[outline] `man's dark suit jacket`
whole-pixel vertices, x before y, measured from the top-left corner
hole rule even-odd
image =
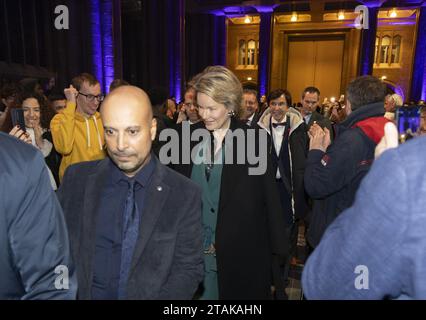
[[[145,196],[145,204],[142,210],[139,236],[131,265],[127,288],[128,299],[191,299],[203,277],[203,254],[201,212],[201,191],[193,182],[161,164],[155,157],[156,166]],[[67,169],[63,182],[58,192],[58,196],[64,210],[69,232],[72,251],[77,268],[79,288],[78,299],[91,299],[91,290],[93,274],[93,261],[95,246],[96,223],[101,192],[110,172],[108,169],[110,158],[102,160],[82,163],[71,166]]]
[[[256,128],[257,126],[257,124],[260,118],[260,115],[257,111],[254,115],[254,116],[249,127],[252,128]]]

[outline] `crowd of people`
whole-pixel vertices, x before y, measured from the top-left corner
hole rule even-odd
[[[295,255],[299,226],[303,223],[310,256],[303,274],[303,290],[307,298],[374,298],[425,297],[426,289],[412,281],[409,289],[404,285],[412,279],[397,278],[404,259],[415,259],[402,251],[414,252],[418,243],[403,232],[412,226],[414,235],[423,238],[414,219],[422,220],[420,199],[410,201],[415,191],[404,175],[415,180],[417,188],[426,192],[425,183],[406,167],[397,165],[406,162],[421,167],[420,155],[416,159],[415,148],[424,149],[424,138],[385,154],[375,163],[376,147],[391,142],[385,129],[394,124],[397,107],[405,105],[399,95],[387,91],[383,81],[372,76],[362,76],[353,80],[339,100],[321,100],[320,88],[309,86],[298,94],[279,87],[259,99],[256,90],[246,89],[230,70],[222,66],[210,66],[188,81],[183,100],[178,103],[161,87],[145,91],[120,79],[113,81],[107,96],[102,93],[100,83],[92,74],[77,75],[66,89],[45,93],[35,79],[25,79],[18,83],[7,83],[1,88],[0,129],[0,161],[2,193],[0,233],[0,249],[10,244],[10,250],[1,250],[0,273],[6,274],[7,282],[0,289],[0,298],[69,299],[287,299],[290,264]],[[354,283],[354,267],[367,264],[371,271],[371,290],[360,290]],[[178,161],[167,164],[161,156],[172,143],[161,136],[164,129],[176,132]],[[67,283],[57,288],[57,266],[67,267]],[[421,117],[419,135],[426,134],[426,107],[419,101]],[[265,164],[265,171],[252,175],[254,165],[250,151]],[[13,109],[22,110],[25,126],[14,123]],[[421,260],[413,277],[420,281],[423,265]],[[188,135],[207,138],[187,141]],[[381,193],[388,187],[392,199]],[[383,174],[387,167],[394,174]]]

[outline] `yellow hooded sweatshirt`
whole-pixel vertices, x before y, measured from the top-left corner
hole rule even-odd
[[[51,122],[51,131],[55,148],[62,155],[62,159],[59,170],[59,177],[61,182],[67,166],[77,163],[87,161],[99,160],[105,158],[106,154],[104,147],[104,131],[100,115],[97,111],[90,119],[85,117],[76,111],[76,103],[72,102],[67,102],[66,107],[63,111],[54,116]]]

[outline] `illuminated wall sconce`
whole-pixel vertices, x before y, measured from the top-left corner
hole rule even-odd
[[[387,77],[386,76],[382,76],[381,79],[383,81],[387,79]]]
[[[292,16],[291,17],[291,22],[296,22],[298,20],[298,16],[296,12],[293,12]]]
[[[331,103],[335,103],[336,99],[335,97],[331,97],[330,100]]]
[[[252,18],[248,16],[246,16],[244,21],[247,25],[248,24],[252,22]]]
[[[395,8],[394,8],[390,11],[389,16],[392,18],[396,18],[397,16],[397,12]]]
[[[339,11],[338,16],[338,20],[344,20],[345,19],[345,15],[344,11]]]
[[[247,77],[248,82],[249,81],[252,81],[252,77]]]

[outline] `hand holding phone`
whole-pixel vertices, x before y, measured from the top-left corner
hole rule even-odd
[[[19,108],[12,108],[10,110],[12,122],[13,127],[18,126],[24,132],[26,132],[25,120],[24,115],[23,109]]]
[[[30,135],[22,130],[17,126],[16,126],[12,128],[12,130],[8,133],[11,135],[27,143],[32,144],[32,141]]]
[[[396,110],[396,121],[398,130],[399,138],[399,143],[403,143],[408,140],[420,135],[420,129],[421,117],[420,106],[409,106],[407,107],[398,107]]]

